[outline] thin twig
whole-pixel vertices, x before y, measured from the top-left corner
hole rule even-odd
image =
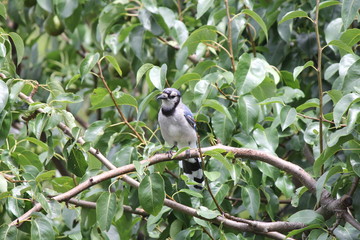
[[[222,91],[218,85],[218,83],[215,83],[215,86],[217,89],[227,100],[237,103],[237,100],[230,98],[229,96],[225,94],[226,93]]]
[[[200,137],[198,133],[197,132],[197,136],[198,146],[199,156],[201,160],[201,164],[202,170],[204,175],[203,175],[205,183],[206,186],[209,193],[217,208],[222,215],[224,215],[224,210],[223,210],[213,194],[209,184],[209,182],[207,178],[204,173],[205,171],[205,163],[202,152],[200,144]]]
[[[320,119],[318,118],[313,117],[309,116],[299,113],[297,113],[297,115],[302,117],[305,118],[313,120],[320,121]],[[326,122],[334,125],[336,124],[332,121],[328,120],[324,118],[323,117],[323,122]],[[348,125],[344,124],[340,124],[340,127],[345,127]]]
[[[202,226],[203,232],[204,232],[208,235],[211,240],[215,240],[215,239],[211,234],[206,228]]]
[[[167,41],[167,40],[160,36],[158,36],[157,39],[158,39],[163,43],[177,50],[180,50],[180,47],[178,45],[174,45]],[[192,55],[188,56],[188,58],[192,63],[196,64],[200,61],[196,58],[196,55]]]
[[[228,22],[228,43],[229,47],[230,57],[231,62],[233,71],[234,72],[236,71],[236,67],[234,59],[233,47],[232,40],[232,19],[230,13],[229,5],[228,0],[224,0],[225,2],[227,16]]]
[[[240,198],[230,197],[232,196],[228,196],[224,198],[231,201],[242,202],[242,199]],[[291,204],[291,200],[285,199],[279,199],[279,203],[282,204]],[[268,203],[268,200],[264,198],[262,198],[259,200],[263,203]]]
[[[356,176],[355,177],[353,180],[352,184],[348,193],[347,194],[347,195],[352,196],[356,190],[357,186],[358,187],[359,182],[359,178],[360,177]]]
[[[322,50],[320,38],[319,27],[319,8],[320,0],[316,0],[316,9],[314,25],[315,29],[317,46],[318,50],[317,55],[317,75],[319,94],[319,137],[320,145],[319,143],[320,149],[320,153],[322,153],[324,149],[323,142],[323,119],[324,121],[323,114],[323,99],[322,78]],[[322,167],[322,171],[323,173],[323,169]]]
[[[182,11],[181,4],[181,0],[177,0],[177,6],[179,18],[180,21],[183,21]]]
[[[101,61],[97,62],[97,63],[99,70],[99,76],[108,92],[119,114],[122,120],[134,133],[137,138],[145,145],[146,145],[146,142],[140,135],[136,130],[128,121],[125,115],[124,115],[116,101],[116,100],[111,90],[108,86],[102,72],[102,68],[100,62]]]

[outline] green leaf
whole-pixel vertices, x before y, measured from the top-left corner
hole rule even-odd
[[[262,83],[265,78],[266,74],[266,65],[262,59],[256,58],[251,58],[249,54],[245,53],[240,57],[234,76],[236,83],[237,90],[239,95],[244,95],[249,92]]]
[[[18,228],[14,226],[9,226],[8,224],[4,224],[0,226],[0,239],[12,240],[16,240],[20,238]],[[0,8],[1,10],[1,5],[3,4],[0,4]]]
[[[98,61],[100,56],[99,52],[94,54],[89,54],[81,61],[80,66],[80,73],[82,78],[84,78],[86,74],[88,74],[93,68]]]
[[[320,174],[321,169],[326,160],[333,156],[339,151],[342,149],[342,145],[352,139],[353,139],[352,135],[348,135],[348,136],[341,137],[337,143],[337,144],[331,147],[327,147],[315,161],[314,165],[313,166],[314,175],[317,176],[321,175]]]
[[[5,8],[4,4],[0,3],[0,16],[2,16],[5,20],[7,18],[6,7]]]
[[[358,154],[352,153],[350,156],[350,163],[352,167],[353,170],[358,177],[360,177],[360,156]]]
[[[297,79],[298,75],[306,68],[308,67],[312,67],[314,66],[314,62],[310,60],[310,61],[307,62],[302,66],[295,67],[293,73],[293,79]]]
[[[51,105],[53,102],[70,103],[78,103],[83,101],[82,97],[79,96],[74,94],[75,93],[62,93],[58,95],[53,99],[52,98]]]
[[[328,45],[335,46],[347,52],[347,53],[354,54],[354,53],[351,47],[347,45],[347,44],[340,40],[332,40],[332,41],[328,43]]]
[[[318,213],[312,210],[301,210],[290,216],[288,219],[289,222],[298,222],[302,223],[306,225],[315,224],[322,224],[324,221],[324,217]]]
[[[211,43],[216,42],[217,38],[217,31],[215,27],[213,26],[203,26],[198,29],[191,33],[191,34],[188,38],[184,43],[182,47],[187,47],[188,51],[188,55],[189,55],[193,54],[196,50],[199,43]]]
[[[311,108],[318,108],[319,106],[319,100],[317,99],[309,99],[308,101],[302,104],[297,107],[296,106],[296,111],[299,112],[301,112],[306,109]]]
[[[8,186],[7,181],[3,175],[1,173],[0,175],[0,193],[2,193],[7,192]]]
[[[163,178],[158,174],[157,173],[153,173],[150,175],[148,175],[144,177],[141,182],[138,191],[139,198],[140,204],[146,212],[147,212],[155,216],[161,211],[164,201],[165,197],[165,193],[164,188],[165,186]]]
[[[199,206],[201,207],[197,210],[197,214],[198,214],[203,217],[207,219],[213,219],[220,215],[220,213],[216,210],[211,210],[203,206]]]
[[[355,128],[358,118],[359,120],[360,114],[360,103],[358,102],[357,102],[350,107],[348,112],[347,125],[346,129],[348,134],[352,133],[352,132]]]
[[[177,79],[171,87],[174,88],[179,89],[182,85],[190,82],[191,81],[199,81],[201,78],[199,74],[195,73],[186,73]]]
[[[102,121],[97,121],[92,123],[85,132],[84,135],[84,140],[87,142],[91,142],[93,145],[93,147],[104,133],[105,129],[109,126],[109,122],[105,120],[100,120]]]
[[[38,183],[40,183],[44,181],[49,181],[56,177],[56,171],[54,170],[48,170],[50,171],[46,171],[41,173],[37,176],[36,175],[35,181]]]
[[[7,50],[5,44],[1,43],[0,44],[0,58],[5,58],[7,53]]]
[[[321,10],[328,7],[341,4],[339,1],[331,0],[327,0],[329,1],[320,2],[319,6],[319,10]],[[315,12],[315,7],[314,10]]]
[[[116,22],[121,17],[126,14],[126,12],[123,4],[116,2],[114,2],[109,4],[104,8],[103,8],[99,16],[99,21],[98,26],[97,26],[100,37],[100,44],[103,49],[103,43],[106,35],[111,28]]]
[[[199,0],[197,4],[197,10],[196,19],[199,19],[203,14],[207,12],[209,8],[213,6],[213,4],[214,0]]]
[[[179,191],[177,192],[183,192],[191,196],[198,198],[203,198],[203,195],[198,192],[194,191],[195,190],[186,189],[182,189]]]
[[[108,55],[104,57],[107,58],[105,59],[109,61],[109,62],[114,68],[121,77],[122,75],[122,71],[115,57]]]
[[[213,99],[206,99],[202,105],[202,107],[208,107],[212,108],[225,115],[229,121],[233,122],[231,115],[226,107],[217,101]]]
[[[297,235],[306,231],[313,229],[320,229],[322,226],[319,224],[312,224],[303,228],[290,231],[286,237],[286,239],[292,236]],[[311,239],[310,237],[309,239]],[[317,239],[319,240],[319,238]]]
[[[360,59],[351,65],[346,74],[343,83],[343,88],[342,86],[343,92],[343,93],[347,93],[354,92],[354,89],[358,86],[360,86]]]
[[[255,12],[249,9],[245,9],[240,12],[243,13],[249,16],[255,20],[259,25],[260,27],[263,31],[266,37],[267,40],[268,38],[268,34],[266,25],[262,18]]]
[[[12,39],[15,46],[16,51],[17,55],[17,65],[19,65],[23,58],[24,54],[24,43],[22,39],[18,34],[14,32],[10,32],[9,35]]]
[[[211,181],[214,181],[218,179],[221,175],[221,173],[217,171],[211,171],[213,172],[205,171],[204,172],[205,176]]]
[[[61,176],[63,177],[58,177],[52,180],[51,182],[54,189],[56,191],[60,193],[63,193],[68,191],[75,187],[75,185],[73,179],[73,178],[66,176]]]
[[[243,203],[245,207],[248,211],[253,219],[257,219],[257,215],[260,207],[260,195],[259,191],[256,187],[251,185],[246,185],[248,186],[243,186],[241,189],[241,197],[243,201]]]
[[[352,104],[356,102],[360,101],[360,94],[354,93],[349,93],[341,98],[336,104],[334,108],[333,116],[336,127],[339,127],[342,119],[342,117],[351,105]]]
[[[140,120],[141,116],[145,110],[149,107],[149,103],[156,100],[156,96],[160,94],[161,92],[159,90],[155,90],[145,97],[141,102],[139,106],[137,118],[137,120]]]
[[[67,89],[81,77],[81,75],[79,74],[77,74],[73,76],[68,82],[65,87],[65,89]]]
[[[249,134],[253,129],[258,120],[259,114],[260,112],[260,108],[257,101],[256,100],[252,95],[245,95],[238,99],[238,109],[239,107],[238,114],[238,118],[241,125],[241,128],[244,130]]]
[[[291,11],[284,15],[283,17],[278,24],[280,24],[291,19],[302,17],[308,17],[307,13],[302,10],[297,10],[295,11]]]
[[[347,29],[354,20],[360,7],[360,1],[354,0],[344,0],[342,1],[341,16],[343,21],[344,27],[344,29]]]
[[[274,166],[264,162],[258,161],[256,161],[256,164],[260,171],[265,175],[269,177],[270,177],[275,180],[278,179],[280,172],[278,168],[274,167]]]
[[[32,219],[31,224],[31,240],[55,240],[55,232],[53,228],[51,227],[53,226],[47,218],[43,217],[36,217]]]
[[[143,65],[138,69],[136,76],[136,86],[139,83],[142,78],[150,69],[154,67],[154,65],[150,63],[147,63]]]
[[[316,194],[317,202],[318,204],[321,198],[321,195],[324,189],[325,188],[323,188],[329,178],[335,174],[343,172],[342,167],[338,166],[334,166],[328,171],[327,171],[317,180],[316,185]]]
[[[106,88],[95,88],[90,98],[91,106],[90,110],[94,110],[107,107],[114,106],[114,103],[110,96]],[[113,94],[116,102],[119,105],[128,105],[137,108],[138,106],[137,100],[132,96],[129,94],[121,92],[117,90],[114,90]]]
[[[9,91],[8,87],[4,81],[0,80],[0,93],[1,91],[0,98],[0,113],[2,112],[6,105],[8,100],[9,95]]]
[[[58,12],[62,18],[69,18],[75,12],[79,5],[78,0],[61,0],[63,1],[59,1],[56,3],[56,7]]]
[[[157,5],[157,1],[153,0],[143,0],[142,3],[143,3],[145,8],[149,11],[153,13],[156,13],[158,10]]]
[[[275,182],[275,186],[279,189],[281,190],[281,192],[286,196],[284,197],[290,198],[293,196],[294,192],[294,185],[291,180],[287,175],[283,175],[283,176],[278,177]]]
[[[226,144],[230,142],[232,135],[233,131],[235,128],[235,126],[233,122],[228,118],[226,118],[224,119],[223,115],[218,113],[219,112],[215,112],[215,114],[212,119],[212,126],[214,130],[214,132],[217,138],[219,138],[223,144]]]
[[[282,130],[283,131],[292,124],[296,121],[297,117],[297,113],[295,109],[287,105],[282,108],[280,114],[280,118]]]
[[[39,171],[42,171],[43,169],[43,165],[39,159],[38,155],[35,154],[35,153],[22,149],[17,149],[17,151],[12,153],[11,156],[11,157],[15,158],[17,162],[20,166],[24,167],[28,165],[36,167]]]
[[[267,152],[275,153],[276,148],[277,149],[279,143],[279,139],[278,132],[277,133],[276,129],[268,128],[264,129],[256,128],[253,132],[253,136],[255,140],[257,145],[258,145],[260,150],[269,151]]]
[[[217,182],[211,182],[210,185],[211,190],[217,202],[221,205],[221,204],[227,195],[228,195],[230,188],[227,184],[221,184]],[[212,198],[208,192],[205,192],[204,195],[204,205],[209,208],[212,209],[216,209],[216,205]]]
[[[149,76],[151,82],[155,87],[156,88],[160,90],[163,90],[165,85],[166,80],[167,66],[168,65],[164,64],[161,67],[161,68],[157,66],[154,66],[150,69]]]
[[[68,160],[67,165],[69,170],[76,175],[76,176],[81,177],[86,173],[86,168],[87,170],[88,165],[85,159],[85,157],[82,151],[79,149],[75,147],[73,147],[68,157]]]
[[[360,41],[360,29],[348,29],[344,32],[343,32],[340,38],[340,40],[346,44],[351,47],[352,46],[356,44],[356,43]]]
[[[41,8],[50,13],[54,12],[53,11],[53,6],[52,2],[53,4],[52,0],[37,0],[37,2]]]
[[[203,76],[207,71],[207,70],[211,69],[211,68],[216,66],[216,63],[214,61],[208,60],[203,61],[199,62],[193,70],[193,73],[196,73],[200,75],[201,76]]]
[[[100,196],[96,202],[96,214],[97,222],[99,226],[102,231],[108,231],[110,228],[113,219],[116,213],[117,204],[116,199],[116,195],[115,193],[103,192]]]

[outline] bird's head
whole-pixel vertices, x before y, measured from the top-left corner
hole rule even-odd
[[[181,94],[180,91],[174,88],[165,88],[163,91],[157,98],[162,100],[162,106],[169,109],[173,108],[179,104],[181,98]]]

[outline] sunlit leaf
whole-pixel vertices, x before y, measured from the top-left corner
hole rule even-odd
[[[293,11],[289,12],[283,16],[283,18],[277,23],[280,24],[288,20],[301,17],[308,17],[308,14],[302,10],[295,10],[297,11]]]

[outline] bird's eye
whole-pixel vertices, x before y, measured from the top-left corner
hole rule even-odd
[[[170,99],[173,99],[177,96],[172,95],[169,96]]]

